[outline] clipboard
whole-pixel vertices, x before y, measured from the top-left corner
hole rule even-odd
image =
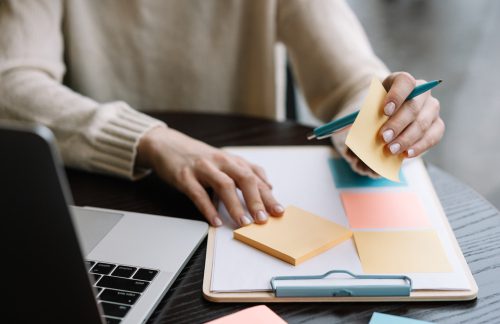
[[[411,285],[411,279],[404,276],[394,276],[384,275],[378,276],[354,274],[344,269],[333,269],[326,273],[312,273],[306,276],[283,276],[277,273],[269,277],[272,291],[230,292],[217,292],[211,291],[211,283],[214,257],[215,239],[218,231],[213,227],[209,228],[203,285],[203,294],[205,299],[214,302],[250,302],[261,303],[284,302],[399,302],[432,301],[460,301],[471,300],[477,298],[478,288],[463,255],[431,182],[429,175],[426,171],[424,180],[427,186],[432,189],[432,195],[433,203],[438,207],[438,215],[444,223],[446,232],[457,258],[469,284],[470,290],[412,290]],[[388,286],[381,283],[376,283],[370,287],[366,287],[361,283],[356,287],[337,285],[323,286],[304,284],[298,288],[293,284],[284,288],[278,284],[284,281],[308,280],[312,282],[338,273],[342,273],[358,280],[395,279],[402,280],[402,284],[395,286]],[[248,147],[248,149],[267,149],[262,147],[257,148]],[[363,293],[363,289],[370,291]],[[293,149],[292,146],[285,149]]]

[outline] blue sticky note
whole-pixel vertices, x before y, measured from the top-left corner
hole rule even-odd
[[[400,186],[406,186],[407,184],[406,180],[402,172],[400,172],[400,178],[401,182],[394,182],[390,180],[384,178],[374,179],[364,176],[358,174],[353,171],[348,163],[343,159],[335,159],[331,158],[329,161],[329,165],[337,188],[369,187],[377,187]]]
[[[399,316],[391,315],[375,312],[374,312],[369,323],[370,324],[431,324],[431,322],[423,321]]]

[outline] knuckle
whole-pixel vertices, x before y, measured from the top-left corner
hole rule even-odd
[[[438,123],[437,127],[438,125],[437,137],[438,141],[440,141],[444,135],[446,128],[446,126],[444,122],[441,118],[438,118],[437,123]]]
[[[194,167],[198,170],[205,170],[209,168],[211,164],[210,160],[208,158],[204,157],[199,157],[201,158],[197,158],[194,162]]]
[[[416,82],[415,78],[409,73],[407,72],[400,72],[398,75],[398,77],[399,79],[412,85],[415,86]]]
[[[203,201],[205,197],[205,191],[201,189],[197,188],[192,188],[189,190],[192,200],[193,200],[200,203],[203,202]]]
[[[417,101],[413,99],[411,99],[406,102],[407,110],[411,113],[414,118],[418,115],[421,109],[421,108]]]
[[[185,185],[190,180],[191,176],[191,171],[190,167],[186,166],[185,166],[180,169],[180,170],[175,176],[174,178],[175,182],[181,185]]]
[[[439,114],[441,106],[440,103],[440,101],[434,97],[432,97],[429,99],[432,106],[435,111]]]
[[[238,175],[238,181],[243,183],[248,184],[256,185],[256,179],[253,173],[249,170],[242,170]]]
[[[386,124],[387,128],[386,126],[387,129],[391,129],[394,131],[395,135],[399,134],[406,126],[405,121],[401,118],[391,118],[391,120]]]
[[[211,158],[217,163],[226,163],[228,162],[230,158],[225,152],[219,150],[212,153]]]
[[[420,132],[423,133],[429,129],[431,125],[431,121],[425,118],[418,118],[415,122]]]
[[[229,178],[224,178],[218,181],[218,188],[221,190],[227,191],[231,191],[235,190],[235,183],[233,179]]]
[[[400,145],[400,151],[404,151],[407,147],[408,148],[411,143],[410,142],[410,138],[409,140],[408,136],[400,136],[397,140],[397,141]]]

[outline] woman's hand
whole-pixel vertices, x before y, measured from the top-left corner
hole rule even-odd
[[[403,154],[407,157],[414,157],[420,155],[440,141],[445,131],[445,125],[439,114],[440,108],[439,101],[428,91],[412,99],[405,101],[417,84],[426,83],[422,80],[416,80],[409,74],[405,72],[397,72],[388,76],[382,83],[388,92],[384,104],[384,114],[390,117],[381,128],[379,135],[386,144],[386,149],[392,154]],[[344,145],[340,152],[354,170],[360,174],[375,178],[379,176],[364,163],[348,148]],[[347,132],[335,135],[334,142],[338,148],[341,143],[345,143]]]
[[[404,154],[408,157],[414,157],[423,153],[438,143],[443,136],[445,129],[445,125],[439,114],[440,108],[440,104],[438,100],[432,96],[431,91],[428,91],[412,99],[404,101],[417,85],[425,83],[424,80],[416,80],[409,74],[405,72],[398,72],[392,74],[384,80],[383,85],[388,91],[385,101],[384,109],[384,113],[391,118],[380,128],[380,135],[387,144],[388,150],[393,154]]]
[[[157,127],[146,133],[141,139],[138,148],[136,161],[138,165],[153,168],[160,177],[187,195],[193,202],[211,225],[216,226],[222,225],[220,217],[205,188],[209,187],[213,189],[225,206],[228,212],[235,222],[241,226],[249,225],[252,221],[246,217],[244,208],[240,202],[236,189],[240,189],[242,193],[249,212],[257,223],[266,223],[268,215],[279,216],[285,211],[272,195],[272,187],[269,183],[262,168],[243,159],[220,150],[185,135],[171,128]]]

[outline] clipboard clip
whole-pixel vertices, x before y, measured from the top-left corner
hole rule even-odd
[[[410,296],[412,288],[412,283],[411,278],[403,275],[357,275],[345,270],[331,270],[322,275],[298,276],[277,276],[270,279],[271,287],[276,297],[362,297],[393,296]],[[337,274],[343,275],[334,278],[329,276]]]

